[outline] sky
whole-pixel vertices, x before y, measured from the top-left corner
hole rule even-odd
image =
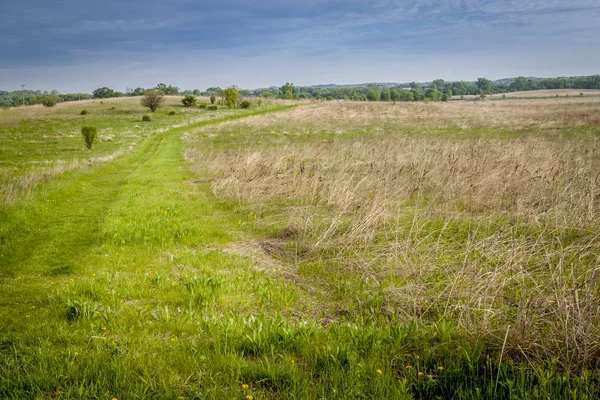
[[[427,81],[435,79],[475,81],[479,76],[494,79],[519,76],[549,77],[599,74],[600,70],[600,0],[349,0],[300,0],[282,1],[248,0],[203,1],[181,0],[158,1],[148,0],[0,0],[0,89],[12,91],[26,83],[27,89],[56,90],[63,92],[90,92],[104,85],[123,92],[129,87],[152,87],[161,82],[185,89],[205,89],[212,86],[254,88],[276,86],[291,82],[297,85]]]

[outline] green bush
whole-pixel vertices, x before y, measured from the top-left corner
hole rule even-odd
[[[206,109],[208,105],[209,104],[204,103],[200,103],[198,106],[198,108],[202,109]]]
[[[150,115],[145,114],[144,116],[143,114],[142,120],[146,122],[152,121],[151,120],[151,119]]]
[[[216,100],[216,96],[213,94],[211,94],[210,97],[210,102],[211,104],[215,104]]]
[[[97,127],[85,126],[81,128],[81,133],[83,137],[85,144],[88,149],[92,149],[93,143],[95,139],[97,136]]]
[[[87,109],[83,109],[82,111],[81,109],[80,115],[87,115],[89,113]]]
[[[176,111],[172,110],[167,114],[172,116],[177,114]]]
[[[263,100],[259,98],[257,101],[258,108],[259,107],[261,107],[263,102]]]
[[[197,99],[194,95],[188,94],[181,100],[182,104],[186,107],[191,107],[195,105],[197,101]]]
[[[117,110],[117,107],[116,106],[112,106],[111,108],[110,106],[110,110]]]
[[[330,96],[327,96],[326,99],[326,101],[330,101],[334,100],[334,97]]]
[[[52,107],[56,105],[57,101],[55,96],[53,96],[49,95],[51,96],[46,96],[42,101],[43,106],[48,107]]]
[[[241,102],[240,101],[239,107],[243,109],[247,109],[250,108],[251,104],[250,101],[246,100],[245,100]]]
[[[211,105],[207,106],[208,111],[209,110],[213,110],[213,111],[218,109],[218,106],[216,105]]]

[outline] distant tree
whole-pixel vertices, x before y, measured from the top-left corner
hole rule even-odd
[[[211,104],[215,104],[216,100],[216,96],[215,94],[211,94],[210,97],[210,102]]]
[[[380,101],[390,101],[391,98],[390,91],[386,90],[382,90],[380,94]]]
[[[289,99],[293,98],[295,87],[293,83],[286,82],[286,84],[282,86],[280,90],[281,92],[281,97],[285,99]]]
[[[367,100],[372,101],[378,101],[380,97],[380,93],[377,91],[373,89],[370,89],[367,94]]]
[[[193,94],[187,94],[181,101],[184,106],[187,107],[191,107],[196,105],[197,99]]]
[[[52,107],[56,105],[57,101],[57,96],[53,95],[45,95],[42,101],[43,106],[48,107]]]
[[[223,95],[225,106],[226,104],[228,108],[235,108],[236,102],[240,95],[238,91],[235,87],[232,86],[222,91],[222,97]]]
[[[175,95],[179,94],[180,89],[171,85],[167,85],[163,83],[159,83],[154,89],[163,93],[166,95]]]
[[[145,93],[141,100],[141,104],[145,107],[148,107],[153,113],[161,106],[163,101],[164,93],[153,89],[148,89]]]
[[[492,81],[486,78],[478,78],[477,82],[475,82],[475,85],[484,93],[490,93],[492,90],[492,85],[493,85]]]
[[[114,90],[107,87],[103,87],[97,89],[92,92],[94,98],[106,98],[115,97],[115,92]]]
[[[145,89],[140,87],[137,87],[132,91],[130,95],[133,96],[143,96],[145,92]]]

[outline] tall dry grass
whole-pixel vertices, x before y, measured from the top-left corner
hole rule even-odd
[[[215,176],[214,192],[250,205],[257,213],[278,214],[270,223],[286,226],[285,239],[296,242],[296,246],[281,246],[280,257],[289,262],[323,259],[339,274],[357,274],[379,284],[384,297],[382,312],[422,320],[453,319],[467,332],[480,337],[494,337],[499,345],[508,329],[507,349],[511,354],[529,357],[556,357],[567,366],[594,364],[600,354],[600,304],[598,297],[600,262],[600,137],[594,124],[600,119],[599,102],[581,104],[569,101],[505,102],[501,105],[363,104],[329,104],[310,106],[289,112],[232,123],[200,133],[206,139],[243,133],[273,138],[270,146],[220,150],[213,149],[197,135],[190,138],[192,145],[187,154],[197,170]],[[469,136],[468,132],[443,136],[434,130],[452,127],[513,129],[538,127],[536,132],[525,135]],[[371,133],[325,141],[281,140],[272,133],[283,132],[298,137],[320,129],[336,132],[367,132]],[[582,128],[578,134],[566,137],[555,131],[559,128]],[[407,127],[418,128],[425,134],[395,135]]]

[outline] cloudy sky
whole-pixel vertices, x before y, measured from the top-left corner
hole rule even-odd
[[[494,79],[521,75],[549,77],[600,74],[600,0],[370,0],[299,0],[283,1],[249,0],[203,1],[181,0],[158,1],[148,0],[32,0],[10,1],[2,1],[0,16],[0,90],[17,90],[21,82],[31,89],[90,92],[98,87],[107,86],[123,91],[128,87],[151,87],[161,82],[188,89],[235,85],[247,88],[281,85],[287,81],[300,85],[339,83],[430,81],[437,78],[449,80],[473,80],[482,76]]]

